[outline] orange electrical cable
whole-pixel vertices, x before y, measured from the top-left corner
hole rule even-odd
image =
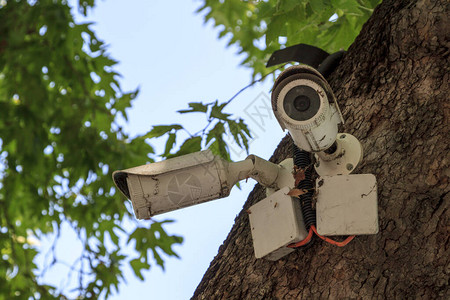
[[[291,244],[290,244],[286,247],[293,248],[294,248],[302,246],[308,243],[311,239],[313,235],[313,231],[311,227],[308,234],[308,235],[305,239],[299,242]]]
[[[309,228],[312,229],[317,236],[323,240],[329,243],[337,246],[340,247],[346,246],[355,236],[355,235],[350,236],[345,239],[344,241],[340,242],[335,241],[329,238],[319,235],[314,225],[313,225]]]
[[[333,245],[340,247],[346,246],[348,243],[354,239],[355,235],[350,236],[345,239],[345,240],[341,242],[335,241],[327,237],[322,236],[318,234],[317,230],[313,224],[310,228],[308,235],[305,239],[301,241],[296,243],[290,244],[286,247],[293,248],[295,248],[303,246],[307,244],[311,239],[314,233],[320,238],[326,242],[327,242]]]

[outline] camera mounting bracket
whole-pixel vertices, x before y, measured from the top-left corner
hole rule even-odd
[[[329,53],[317,47],[305,44],[298,44],[275,51],[271,56],[267,62],[266,67],[270,67],[275,65],[289,62],[293,61],[309,65],[316,68],[329,56]]]
[[[318,174],[322,176],[347,175],[353,172],[358,164],[361,162],[363,155],[363,149],[358,139],[352,135],[347,133],[338,133],[336,139],[336,150],[332,153],[326,153],[325,151],[319,152],[315,154],[316,159],[315,168]]]

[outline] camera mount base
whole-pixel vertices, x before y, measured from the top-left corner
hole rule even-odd
[[[293,158],[288,158],[279,163],[278,166],[280,167],[280,171],[278,175],[276,180],[277,188],[266,187],[266,195],[269,196],[277,192],[278,188],[288,187],[292,190],[295,186],[295,181],[292,172],[294,168]]]
[[[361,162],[363,154],[363,150],[361,145],[357,138],[350,134],[346,133],[338,133],[336,139],[336,149],[333,153],[329,154],[323,151],[316,154],[316,161],[315,168],[318,174],[322,176],[347,175],[353,172],[358,164]]]

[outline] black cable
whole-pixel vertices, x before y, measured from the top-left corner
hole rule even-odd
[[[316,225],[316,216],[315,211],[312,207],[312,200],[314,192],[314,186],[312,178],[312,166],[311,153],[300,149],[293,143],[293,155],[294,165],[304,170],[305,178],[299,182],[296,188],[300,189],[309,190],[304,194],[299,196],[302,213],[305,225],[307,231],[309,231],[311,225]]]
[[[325,58],[317,69],[324,77],[324,78],[328,78],[328,77],[336,68],[339,64],[343,57],[345,53],[346,52],[341,50],[328,56],[329,57]]]

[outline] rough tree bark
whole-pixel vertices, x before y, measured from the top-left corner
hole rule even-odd
[[[372,236],[359,236],[346,247],[339,248],[317,240],[310,248],[297,251],[275,262],[255,258],[247,213],[248,207],[265,197],[263,188],[257,185],[250,195],[232,230],[205,274],[192,299],[309,299],[326,298],[335,299],[350,298],[369,299],[373,298],[424,299],[437,298],[450,299],[449,278],[450,270],[449,227],[449,118],[450,114],[449,93],[449,31],[449,0],[386,0],[378,7],[329,80],[338,98],[346,120],[344,131],[354,134],[362,141],[365,153],[363,162],[357,173],[375,173],[378,180],[380,233]],[[291,155],[290,140],[287,136],[279,145],[271,159],[276,163]]]

